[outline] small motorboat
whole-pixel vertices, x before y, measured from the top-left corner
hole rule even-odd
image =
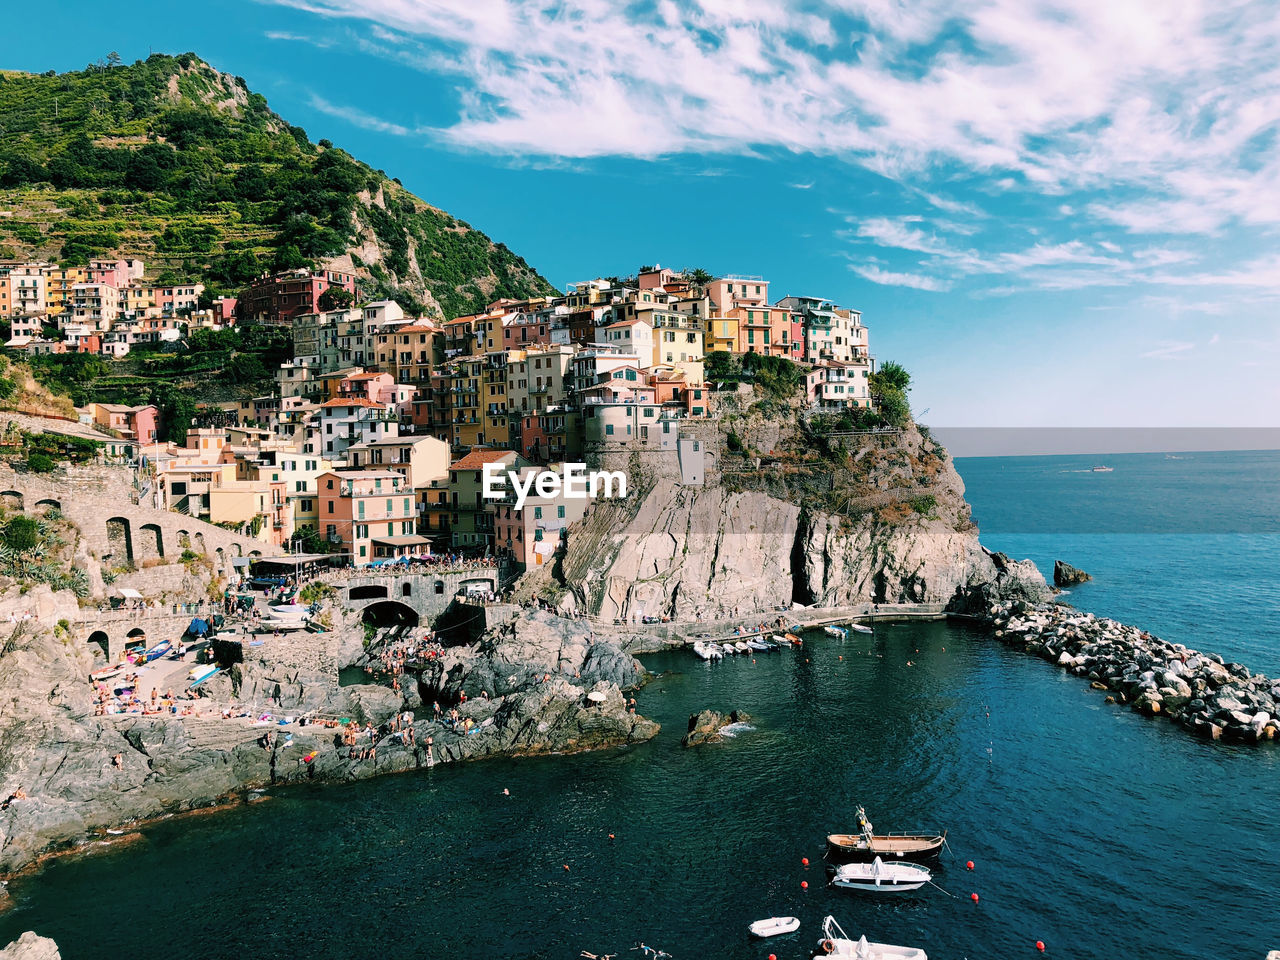
[[[901,960],[928,960],[926,953],[922,949],[870,942],[863,936],[856,940],[849,938],[831,916],[826,916],[822,926],[823,937],[819,944],[815,958],[831,957],[840,960]]]
[[[856,814],[860,830],[858,834],[828,834],[826,858],[833,863],[868,862],[878,857],[887,862],[904,860],[916,862],[925,862],[937,859],[945,843],[946,833],[936,834],[897,834],[875,835],[871,823],[867,819],[863,808],[859,806]]]
[[[104,682],[118,677],[123,671],[123,667],[119,666],[114,666],[98,670],[90,674],[91,681],[95,682]]]
[[[747,644],[750,649],[762,652],[770,650],[770,646],[768,642],[761,639],[754,638],[747,641]]]
[[[793,645],[797,646],[802,645],[803,641],[795,630],[784,635],[784,638]]]
[[[831,625],[823,626],[823,631],[829,636],[841,639],[845,639],[847,635],[844,629]]]
[[[866,634],[873,634],[873,628],[857,623],[852,623],[848,625],[848,629],[855,632]]]
[[[309,615],[309,608],[300,604],[284,603],[270,605],[267,610],[267,618],[273,625],[296,622],[300,625]]]
[[[830,884],[844,889],[859,890],[874,893],[892,893],[913,891],[931,881],[932,875],[928,868],[918,864],[902,861],[887,864],[878,856],[869,863],[847,863],[837,868]]]
[[[1113,472],[1114,468],[1104,465],[1096,465],[1091,468],[1091,472],[1098,473]]]
[[[746,641],[739,641],[734,645],[738,653],[744,654],[749,652],[751,648]]]
[[[773,917],[767,919],[756,921],[749,925],[749,929],[752,935],[759,938],[766,938],[795,932],[800,927],[800,920],[795,917]]]
[[[718,645],[708,643],[701,641],[695,641],[693,645],[693,650],[698,657],[704,660],[720,659],[724,656],[723,651]]]

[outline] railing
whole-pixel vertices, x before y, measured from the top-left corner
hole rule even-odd
[[[106,609],[82,608],[74,620],[79,624],[112,623],[127,621],[166,618],[178,616],[192,618],[211,615],[222,612],[221,604],[205,603],[186,603],[153,605],[144,601],[140,607],[124,607],[117,609]]]

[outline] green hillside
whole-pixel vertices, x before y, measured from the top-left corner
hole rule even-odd
[[[41,257],[79,265],[95,255],[141,255],[151,276],[204,278],[215,292],[233,292],[259,272],[324,262],[364,277],[371,292],[399,299],[408,309],[450,317],[476,311],[497,297],[519,298],[550,291],[550,285],[519,256],[325,141],[313,145],[303,130],[284,121],[240,78],[222,74],[190,53],[61,74],[0,73],[0,257]]]

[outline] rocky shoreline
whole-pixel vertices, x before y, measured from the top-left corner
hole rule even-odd
[[[1126,704],[1144,715],[1167,717],[1193,733],[1209,739],[1254,743],[1275,740],[1280,732],[1280,681],[1252,673],[1244,666],[1161,639],[1134,627],[1060,605],[1008,601],[992,603],[981,617],[1000,641],[1033,654],[1091,682],[1093,688],[1109,692],[1108,701]]]
[[[632,693],[645,682],[644,668],[615,641],[594,636],[589,625],[539,612],[518,611],[471,644],[450,648],[399,693],[378,684],[339,685],[337,673],[265,656],[233,667],[210,692],[220,700],[270,705],[272,721],[256,721],[256,717],[96,715],[87,676],[93,662],[85,650],[65,645],[47,631],[31,629],[10,637],[0,660],[0,697],[11,707],[0,727],[0,764],[6,793],[22,790],[0,813],[0,875],[13,875],[48,855],[104,840],[107,831],[165,816],[226,805],[259,788],[305,781],[347,781],[485,757],[579,752],[642,742],[655,736],[660,727],[635,711]],[[347,717],[374,730],[375,751],[351,749],[337,724],[297,722],[303,713]],[[401,712],[437,698],[456,712],[456,721],[418,718],[411,737],[388,727]]]

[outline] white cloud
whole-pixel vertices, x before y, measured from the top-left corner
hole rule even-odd
[[[1160,359],[1165,360],[1176,359],[1182,354],[1195,348],[1195,343],[1183,341],[1163,341],[1161,345],[1149,351],[1140,354],[1140,358],[1147,359]]]
[[[364,129],[401,136],[409,135],[412,131],[405,126],[384,120],[354,108],[334,104],[313,93],[310,97],[310,104],[314,109]]]
[[[880,285],[908,287],[928,291],[942,291],[949,288],[944,282],[936,278],[918,274],[888,271],[874,265],[851,264],[849,268],[865,279]]]
[[[658,0],[648,5],[607,0],[265,0],[352,24],[347,36],[360,50],[455,80],[461,96],[457,118],[432,134],[437,141],[534,162],[620,155],[648,159],[683,154],[761,154],[772,150],[834,157],[898,181],[919,204],[901,216],[851,219],[844,237],[898,252],[906,270],[855,266],[868,280],[939,290],[972,277],[1007,276],[1003,289],[1068,289],[1138,283],[1228,287],[1280,294],[1280,263],[1260,260],[1227,269],[1186,269],[1207,253],[1151,238],[1216,236],[1243,227],[1270,241],[1280,222],[1280,22],[1267,0],[812,0],[802,5],[765,0]],[[401,135],[428,132],[317,99],[317,108],[367,129]],[[1005,224],[992,212],[1034,204],[1035,226]],[[954,221],[912,219],[922,213],[946,215]],[[803,178],[789,186],[808,191],[815,184]]]

